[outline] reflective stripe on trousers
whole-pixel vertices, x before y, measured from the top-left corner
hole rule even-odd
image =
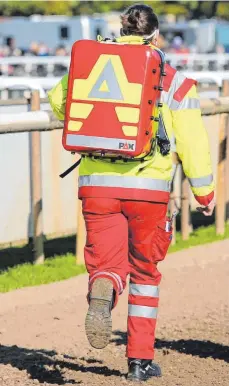
[[[152,285],[136,284],[130,283],[129,291],[129,295],[133,295],[137,297],[140,296],[145,297],[158,298],[159,296],[159,287],[157,286]],[[130,317],[134,316],[138,317],[156,319],[157,315],[157,311],[158,309],[157,307],[153,307],[142,305],[129,304],[128,307],[128,314]]]
[[[129,293],[130,295],[134,295],[147,296],[159,298],[159,288],[158,286],[148,285],[136,284],[130,283],[129,289]]]
[[[87,186],[108,187],[126,188],[139,189],[143,189],[160,191],[169,192],[170,190],[170,181],[158,179],[146,178],[140,178],[133,176],[126,176],[104,175],[96,175],[95,174],[91,175],[79,176],[79,187]]]
[[[122,280],[121,279],[119,275],[113,272],[100,271],[91,276],[91,277],[89,281],[90,284],[96,278],[107,276],[108,278],[110,277],[115,281],[117,285],[119,295],[120,294],[122,294],[123,290]]]
[[[139,305],[135,305],[129,304],[128,309],[128,315],[130,316],[134,316],[139,317],[156,319],[157,315],[157,308],[155,307],[143,306]]]

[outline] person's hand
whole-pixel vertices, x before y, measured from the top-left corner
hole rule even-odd
[[[204,207],[197,207],[197,210],[202,213],[206,216],[211,216],[213,213],[215,206],[215,199],[213,199],[208,206]]]

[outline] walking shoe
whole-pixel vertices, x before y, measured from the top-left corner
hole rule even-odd
[[[111,311],[113,303],[113,286],[112,282],[108,279],[104,278],[98,278],[93,283],[90,295],[89,302],[89,308],[86,316],[85,325],[86,335],[89,342],[92,347],[99,349],[106,347],[109,342],[112,330],[112,326]]]
[[[131,381],[141,382],[142,381],[146,381],[151,378],[154,377],[159,377],[162,375],[160,367],[151,360],[133,359],[129,359],[128,361],[128,365],[129,369],[127,379]]]

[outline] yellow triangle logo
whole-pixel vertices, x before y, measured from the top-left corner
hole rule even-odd
[[[74,84],[72,98],[74,99],[86,101],[87,100],[92,101],[117,102],[121,102],[125,104],[130,104],[139,105],[141,101],[142,85],[137,83],[133,83],[129,82],[121,59],[118,55],[113,55],[101,54],[91,71],[87,79],[75,79]]]
[[[99,91],[104,92],[109,92],[109,88],[108,87],[107,82],[108,81],[104,80],[99,89]]]

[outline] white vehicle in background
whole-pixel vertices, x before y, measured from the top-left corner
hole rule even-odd
[[[202,20],[194,20],[183,22],[177,22],[173,23],[163,22],[160,25],[160,32],[164,37],[169,44],[172,44],[174,38],[178,36],[181,37],[185,45],[191,49],[191,52],[196,52],[200,54],[217,53],[225,53],[229,53],[229,22],[227,21],[212,19],[204,19]]]
[[[85,39],[96,39],[97,35],[107,36],[108,31],[107,27],[107,23],[104,18],[93,16],[79,16],[75,17],[59,16],[48,16],[34,15],[30,17],[14,17],[6,19],[0,23],[0,43],[4,43],[9,38],[15,38],[17,48],[27,50],[32,42],[45,43],[51,50],[55,49],[58,45],[63,45],[70,48],[76,40]]]
[[[107,36],[108,32],[108,25],[106,21],[103,17],[91,16],[79,16],[75,17],[59,16],[48,16],[34,15],[30,17],[14,17],[5,19],[0,22],[0,45],[7,46],[13,46],[23,55],[0,58],[0,75],[9,76],[25,76],[29,73],[32,76],[39,76],[44,77],[52,75],[57,76],[62,76],[67,72],[68,68],[66,61],[60,56],[56,56],[57,62],[52,66],[48,66],[50,55],[54,55],[59,51],[58,55],[66,55],[62,52],[70,53],[73,43],[78,40],[85,39],[90,39],[95,40],[98,35]],[[33,55],[30,50],[36,47],[40,48],[39,55]],[[19,61],[16,65],[14,59]],[[67,59],[68,63],[68,57],[62,56]]]
[[[1,77],[0,86],[0,100],[17,99],[27,97],[29,96],[32,90],[39,90],[40,96],[41,98],[45,98],[47,96],[45,91],[42,87],[38,79],[24,78],[17,77],[19,78],[11,77]]]

